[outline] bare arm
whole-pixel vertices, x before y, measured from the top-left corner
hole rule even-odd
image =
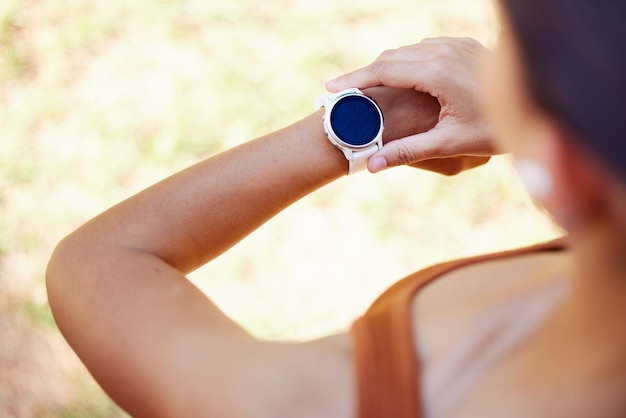
[[[135,416],[218,416],[241,417],[288,416],[293,417],[318,416],[335,417],[350,416],[352,404],[352,381],[349,348],[330,340],[301,344],[258,342],[228,318],[183,276],[219,255],[291,203],[346,173],[347,163],[342,153],[330,145],[323,132],[320,111],[284,129],[245,144],[195,165],[149,188],[103,213],[67,237],[57,248],[49,264],[47,278],[50,304],[61,331],[97,380],[116,402]],[[380,88],[372,91],[386,115],[386,140],[429,129],[435,123],[439,109],[431,97],[413,92]]]

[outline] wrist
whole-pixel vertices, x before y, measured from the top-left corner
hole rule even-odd
[[[316,111],[303,119],[292,126],[297,137],[292,144],[296,147],[291,151],[293,155],[299,155],[298,159],[301,165],[301,169],[304,174],[308,173],[314,176],[321,176],[326,177],[332,180],[343,175],[347,174],[349,165],[343,153],[330,142],[324,130],[323,122],[324,108]]]

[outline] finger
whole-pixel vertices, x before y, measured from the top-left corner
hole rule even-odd
[[[475,156],[485,156],[493,154],[492,145],[479,136],[473,137],[467,130],[461,134],[452,127],[443,127],[439,125],[427,132],[391,141],[385,144],[383,148],[371,157],[368,163],[368,168],[372,172],[377,172],[387,168],[403,165],[409,165],[432,159],[446,158],[470,155]]]
[[[441,64],[451,56],[458,65],[459,55],[468,55],[482,54],[487,51],[479,42],[471,38],[460,38],[440,37],[423,39],[420,43],[385,51],[371,64],[363,68],[341,76],[327,83],[327,90],[332,91],[339,91],[343,89],[354,87],[361,87],[365,88],[382,85],[387,85],[401,87],[409,87],[411,83],[407,83],[406,77],[416,79],[412,71],[404,72],[404,82],[400,82],[403,78],[396,78],[391,70],[397,67],[410,70],[419,68],[428,63],[435,64],[428,74],[432,77],[446,75],[447,71],[434,72],[433,69],[442,70]]]
[[[327,88],[331,91],[339,91],[346,88],[357,87],[365,88],[383,85],[393,85],[387,83],[394,83],[393,86],[397,85],[393,82],[398,78],[393,75],[404,70],[408,67],[432,58],[434,50],[433,46],[422,44],[414,44],[382,52],[374,62],[365,67],[343,75],[327,82]],[[400,83],[397,87],[413,87],[412,83],[409,83],[405,81]],[[398,71],[393,71],[396,67]]]
[[[364,88],[385,85],[404,88],[415,87],[413,80],[420,80],[425,74],[431,78],[443,76],[449,72],[441,68],[447,58],[454,57],[456,62],[461,51],[474,50],[484,50],[483,46],[475,40],[470,38],[459,38],[439,37],[423,39],[420,43],[384,51],[374,62],[367,66],[329,81],[326,86],[329,91],[338,91],[353,87]],[[421,81],[422,85],[430,83]],[[415,74],[421,68],[421,73]]]
[[[404,165],[408,165],[420,162],[420,161],[435,158],[439,158],[438,151],[434,150],[432,145],[434,140],[440,135],[433,135],[432,130],[428,132],[407,137],[389,142],[383,146],[383,148],[372,156],[368,162],[368,167],[369,171],[374,173],[384,169]]]
[[[363,89],[378,86],[383,86],[399,88],[411,88],[435,96],[432,86],[434,80],[440,73],[441,66],[435,61],[429,60],[418,63],[408,60],[395,61],[381,60],[359,69],[341,76],[326,83],[326,88],[332,92],[337,92],[349,88],[358,88]]]

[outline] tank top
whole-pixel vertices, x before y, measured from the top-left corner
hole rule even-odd
[[[554,241],[525,248],[478,256],[438,264],[415,273],[399,281],[386,290],[371,306],[365,314],[354,322],[351,329],[357,384],[357,418],[422,418],[422,411],[419,386],[420,380],[420,366],[414,341],[411,307],[415,296],[424,286],[454,270],[471,264],[544,251],[560,251],[565,249],[564,239]]]

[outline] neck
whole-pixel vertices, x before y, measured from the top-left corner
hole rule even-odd
[[[570,291],[562,307],[562,314],[567,315],[574,326],[588,336],[596,335],[601,338],[612,336],[624,340],[622,347],[626,347],[626,335],[623,331],[623,325],[621,319],[626,316],[626,241],[621,231],[609,225],[597,225],[593,227],[585,228],[584,232],[574,232],[570,234],[572,253],[571,275],[572,279]]]

